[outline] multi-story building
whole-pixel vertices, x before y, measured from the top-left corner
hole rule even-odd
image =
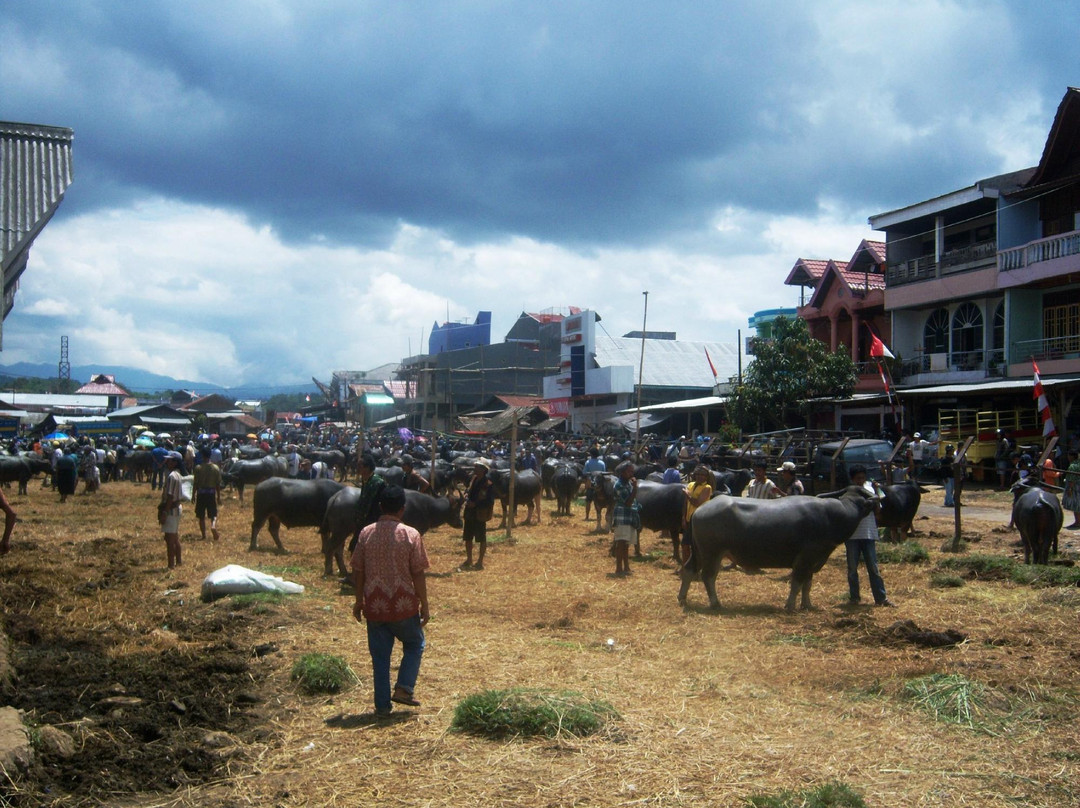
[[[1003,407],[1031,403],[1032,359],[1037,361],[1061,424],[1067,414],[1066,393],[1080,389],[1080,90],[1069,88],[1060,104],[1038,166],[986,179],[950,193],[869,218],[871,226],[886,233],[885,308],[892,320],[892,349],[901,361],[898,381],[917,424],[933,418],[939,406]]]

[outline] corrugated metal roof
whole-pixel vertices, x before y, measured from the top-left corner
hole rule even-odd
[[[109,403],[107,395],[34,394],[13,392],[6,392],[0,395],[0,402],[19,407],[64,407],[107,408]]]
[[[20,123],[0,122],[0,269],[3,279],[3,317],[7,316],[13,305],[19,279],[27,264],[30,246],[55,212],[72,180],[72,152],[73,130],[65,128]]]
[[[645,340],[644,372],[642,382],[644,386],[713,388],[715,384],[705,350],[716,368],[718,381],[725,383],[738,374],[738,347],[735,343],[693,342],[665,340]],[[617,337],[597,336],[595,342],[597,364],[601,367],[628,365],[633,367],[636,383],[641,356],[642,340]]]

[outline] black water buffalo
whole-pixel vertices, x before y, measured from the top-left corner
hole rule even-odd
[[[389,466],[375,467],[375,473],[379,475],[388,485],[403,486],[404,478],[404,469],[398,465],[393,465]]]
[[[31,454],[18,456],[0,456],[0,482],[18,482],[18,494],[27,494],[28,480],[39,472],[51,473],[51,462]]]
[[[267,452],[260,447],[245,444],[237,447],[236,451],[239,459],[246,460],[257,460],[267,456]]]
[[[540,470],[544,497],[548,499],[558,498],[554,488],[554,479],[557,471],[562,466],[564,461],[555,458],[547,457],[540,466]]]
[[[1057,496],[1036,486],[1028,486],[1018,483],[1013,486],[1014,500],[1012,512],[1012,520],[1020,533],[1024,548],[1025,564],[1048,564],[1051,551],[1056,554],[1058,550],[1058,535],[1063,523],[1063,511]]]
[[[576,497],[581,484],[583,472],[578,464],[574,463],[562,462],[555,469],[552,484],[556,496],[557,506],[557,515],[571,516],[571,503]]]
[[[284,457],[274,456],[266,456],[256,460],[234,460],[228,463],[222,472],[223,483],[232,483],[238,491],[240,503],[243,504],[244,496],[244,489],[246,485],[257,485],[266,480],[276,477],[285,477],[287,473],[287,462]]]
[[[349,486],[343,488],[333,496],[327,506],[321,526],[322,550],[324,557],[324,574],[330,577],[333,573],[333,564],[336,559],[340,575],[346,575],[343,550],[347,539],[358,529],[356,508],[360,493],[360,488]],[[455,495],[451,498],[434,496],[411,490],[405,490],[406,506],[402,521],[415,528],[422,534],[443,524],[456,528],[462,528],[461,511],[463,498]]]
[[[731,496],[739,497],[753,478],[753,472],[749,469],[725,469],[713,471],[714,481],[714,490],[722,491],[725,487]]]
[[[921,489],[915,481],[911,480],[883,487],[884,498],[881,503],[881,513],[876,520],[879,527],[889,528],[892,541],[899,541],[906,535],[914,534],[913,521],[917,513],[921,500]]]
[[[836,547],[850,537],[861,520],[873,510],[875,501],[860,488],[851,487],[838,498],[787,497],[775,500],[760,500],[722,496],[711,500],[697,509],[692,517],[693,549],[691,560],[683,567],[679,603],[684,605],[690,584],[699,577],[703,580],[712,609],[720,609],[715,582],[723,557],[730,556],[741,568],[788,568],[792,569],[790,593],[784,608],[794,612],[797,592],[802,592],[801,609],[811,608],[810,591],[813,575],[822,568]]]
[[[149,478],[153,465],[153,458],[150,450],[137,449],[128,451],[122,458],[118,458],[117,469],[122,478],[135,482],[141,482]]]
[[[253,501],[254,512],[249,551],[256,551],[258,534],[263,524],[269,522],[268,530],[280,552],[285,552],[279,534],[281,523],[290,528],[302,526],[321,527],[329,500],[343,488],[343,484],[328,479],[302,480],[274,477],[261,482],[255,487]]]
[[[610,528],[614,498],[614,484],[616,479],[614,474],[603,472],[594,472],[588,476],[586,483],[588,492],[592,495],[587,497],[585,519],[589,520],[589,510],[590,504],[596,508],[596,532],[606,533]],[[603,517],[605,511],[607,517],[605,521]]]
[[[515,509],[523,502],[527,504],[528,511],[525,524],[531,524],[534,510],[536,514],[537,524],[541,524],[541,507],[542,483],[540,474],[534,470],[527,470],[514,473],[515,501]],[[506,524],[509,495],[510,473],[508,469],[490,471],[495,495],[502,505],[502,520],[500,527]],[[511,515],[513,525],[516,516]]]
[[[313,463],[322,462],[329,467],[334,469],[337,476],[343,478],[346,468],[346,458],[345,453],[340,450],[336,449],[325,450],[321,449],[304,449],[299,451],[299,454]]]
[[[671,537],[673,546],[673,557],[677,562],[681,560],[680,543],[683,517],[686,505],[686,494],[684,486],[680,483],[666,484],[643,481],[638,484],[636,500],[639,504],[642,528],[665,532]]]

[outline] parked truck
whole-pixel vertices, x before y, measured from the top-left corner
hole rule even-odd
[[[1043,441],[1041,423],[1036,409],[1032,406],[1003,410],[945,409],[939,410],[938,431],[939,438],[937,455],[943,458],[946,445],[950,444],[957,448],[970,436],[974,439],[966,455],[975,479],[982,481],[987,474],[992,478],[998,443],[998,431],[1002,429],[1018,450],[1028,446],[1041,450]]]

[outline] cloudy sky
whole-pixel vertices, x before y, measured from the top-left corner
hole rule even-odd
[[[848,259],[868,230],[870,216],[1037,163],[1065,86],[1080,83],[1080,5],[1075,0],[1020,2],[985,0],[796,0],[509,2],[402,2],[398,0],[5,0],[0,15],[0,120],[67,126],[75,131],[75,179],[57,215],[38,239],[5,329],[0,363],[58,360],[59,335],[69,335],[71,364],[120,364],[218,384],[304,382],[339,369],[367,369],[425,350],[431,324],[493,311],[493,339],[500,340],[520,312],[577,306],[597,309],[612,336],[641,327],[646,289],[649,328],[676,331],[683,340],[733,341],[755,311],[796,303],[796,290],[781,283],[798,257]]]

